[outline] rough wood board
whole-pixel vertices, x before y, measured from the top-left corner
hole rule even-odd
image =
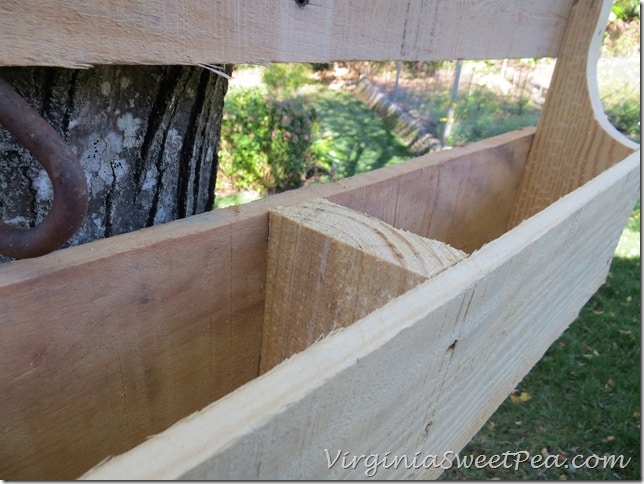
[[[540,117],[536,135],[530,151],[510,224],[514,226],[578,187],[639,148],[637,144],[629,140],[611,125],[604,112],[597,85],[597,63],[604,31],[612,5],[610,0],[603,1],[581,0],[574,4],[543,110]]]
[[[388,180],[380,180],[377,171],[361,175],[361,179],[373,182],[362,186],[348,185],[348,181],[341,181],[347,188],[327,197],[330,201],[378,218],[393,226],[428,238],[440,240],[466,252],[470,252],[479,248],[485,243],[496,238],[505,232],[524,166],[523,164],[531,139],[518,140],[520,132],[533,133],[535,128],[525,129],[483,141],[484,145],[473,144],[459,149],[460,156],[456,157],[449,153],[455,150],[444,151],[418,158],[414,161],[386,167],[399,175]],[[441,164],[441,169],[437,170],[423,160],[433,160],[437,164]],[[505,136],[515,140],[517,142],[502,142]],[[416,169],[408,163],[415,163]]]
[[[260,327],[252,327],[261,316],[264,308],[233,283],[226,285],[226,275],[244,271],[252,278],[254,264],[265,264],[264,259],[233,258],[230,228],[201,236],[185,236],[180,244],[167,241],[140,251],[124,252],[108,260],[100,259],[0,288],[0,351],[4,363],[0,375],[0,474],[8,478],[37,479],[72,478],[113,452],[124,451],[171,424],[256,376]]]
[[[459,451],[576,315],[581,307],[604,281],[616,245],[639,188],[639,152],[592,180],[450,269],[396,299],[364,319],[328,337],[269,372],[129,452],[106,462],[82,477],[96,479],[159,479],[164,478],[205,479],[348,479],[365,477],[365,466],[344,470],[339,463],[329,470],[325,449],[334,457],[338,451],[350,453],[349,458],[363,454],[428,455]],[[437,477],[441,469],[410,469],[390,467],[379,471],[378,478]]]
[[[289,62],[327,62],[335,60],[436,60],[556,56],[566,23],[572,0],[496,0],[484,2],[468,0],[316,0],[301,8],[294,0],[219,0],[179,0],[171,2],[163,0],[115,0],[96,2],[77,0],[4,0],[0,5],[0,65],[55,65],[63,67],[81,67],[93,64],[181,64]]]
[[[465,258],[466,254],[444,243],[397,229],[377,219],[321,199],[316,199],[300,204],[271,210],[269,214],[269,235],[266,292],[260,368],[261,375],[294,354],[307,348],[317,340],[335,330],[349,325],[407,291]]]
[[[402,229],[424,228],[423,235],[448,241],[471,229],[464,225],[472,211],[493,222],[482,233],[472,235],[478,245],[499,235],[507,223],[508,211],[502,209],[506,200],[514,196],[533,130],[524,130],[326,185],[288,192],[256,203],[197,216],[60,251],[35,259],[0,264],[0,355],[5,363],[0,372],[0,473],[4,478],[73,478],[108,455],[119,453],[258,375],[264,300],[269,208],[319,197],[340,197],[348,207],[386,216]],[[478,187],[454,201],[442,187]],[[445,208],[444,197],[455,212],[446,223],[431,211]],[[458,176],[466,176],[467,182],[449,181]],[[185,382],[192,382],[185,391],[179,391]],[[421,221],[431,215],[431,223]],[[400,200],[392,204],[393,194]]]

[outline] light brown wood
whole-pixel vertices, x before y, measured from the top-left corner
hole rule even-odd
[[[184,236],[179,243],[172,239],[148,246],[146,250],[121,251],[115,256],[95,260],[9,285],[0,275],[0,346],[4,363],[0,376],[0,407],[2,434],[0,438],[0,474],[15,478],[73,478],[108,455],[124,451],[256,376],[261,328],[253,325],[263,315],[262,298],[246,293],[239,281],[229,282],[230,274],[238,272],[250,281],[259,267],[262,276],[265,262],[261,256],[237,258],[231,244],[237,236],[228,227],[202,236]]]
[[[458,452],[544,352],[604,280],[614,248],[639,188],[639,152],[607,169],[633,147],[615,137],[598,113],[596,96],[587,93],[589,64],[573,60],[586,55],[599,12],[596,1],[578,0],[563,45],[561,41],[573,0],[415,1],[356,0],[351,2],[320,0],[301,8],[291,1],[222,2],[91,2],[30,0],[0,3],[1,64],[84,66],[97,63],[197,63],[354,59],[437,59],[553,55],[563,49],[549,98],[515,210],[512,214],[534,130],[525,130],[327,185],[297,190],[246,206],[203,215],[27,260],[0,265],[0,440],[0,476],[12,479],[73,478],[108,456],[129,450],[84,475],[91,478],[364,478],[365,468],[329,467],[325,453],[416,455]],[[266,286],[269,208],[300,203],[318,197],[378,218],[396,228],[442,241],[473,254],[258,377]],[[436,477],[441,471],[400,468],[381,469],[380,477]]]
[[[503,204],[514,196],[533,130],[524,130],[338,182],[285,193],[249,205],[217,211],[56,252],[37,259],[16,261],[0,265],[0,352],[3,362],[0,378],[0,473],[5,478],[74,478],[109,455],[121,453],[258,375],[264,305],[269,209],[318,197],[339,199],[344,206],[378,215],[406,230],[420,229],[423,236],[478,246],[498,236],[507,224],[509,213]],[[475,213],[490,225],[467,223]],[[466,240],[476,227],[481,231]],[[451,214],[437,213],[450,208]]]
[[[390,458],[421,452],[419,464],[426,455],[442,455],[459,451],[577,314],[578,310],[604,281],[617,241],[639,190],[639,152],[620,163],[452,267],[348,327],[334,333],[260,377],[130,451],[105,463],[83,476],[94,479],[256,479],[357,479],[365,477],[364,459],[355,469],[342,467],[342,459],[329,469],[325,448],[333,459],[338,453],[350,452],[349,457],[391,452]],[[415,469],[402,466],[379,469],[378,478],[437,478],[442,469]]]
[[[0,65],[54,65],[62,67],[86,67],[93,64],[183,64],[293,62],[327,62],[335,60],[437,60],[556,56],[573,0],[496,0],[485,2],[473,0],[350,0],[316,0],[301,8],[294,0],[181,0],[170,2],[163,0],[113,0],[97,2],[74,0],[5,0],[0,3]]]
[[[482,141],[483,145],[476,143],[460,148],[431,154],[387,168],[398,175],[388,180],[381,179],[378,171],[364,174],[356,178],[370,182],[360,186],[350,181],[338,182],[346,188],[326,197],[330,201],[378,218],[395,227],[432,239],[440,240],[468,253],[503,234],[506,230],[522,171],[534,128],[527,128]]]
[[[304,203],[271,210],[270,214],[266,292],[260,368],[261,375],[294,354],[307,348],[317,340],[364,317],[384,304],[465,258],[466,254],[444,243],[397,229],[377,219],[321,199],[315,199]]]
[[[612,5],[610,1],[582,0],[575,2],[540,119],[534,141],[529,154],[510,225],[514,226],[589,180],[637,149],[638,145],[619,133],[606,118],[598,92],[596,71],[602,37]]]

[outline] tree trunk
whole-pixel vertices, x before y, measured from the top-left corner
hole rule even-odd
[[[85,171],[89,189],[89,209],[81,227],[66,245],[75,245],[192,215],[212,209],[217,165],[218,140],[227,80],[203,68],[182,66],[99,66],[88,70],[37,67],[0,69],[0,75],[40,113],[72,147]],[[22,227],[33,227],[45,216],[52,204],[52,189],[46,172],[6,130],[0,127],[0,220]],[[224,70],[230,74],[233,66],[225,66]]]

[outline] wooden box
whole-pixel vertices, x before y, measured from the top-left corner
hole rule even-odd
[[[344,468],[341,455],[441,456],[461,449],[573,319],[605,279],[617,241],[635,200],[639,184],[639,150],[607,123],[596,92],[595,66],[611,3],[588,0],[471,0],[233,1],[128,1],[27,0],[0,4],[1,64],[79,66],[104,63],[187,64],[353,60],[558,57],[556,69],[537,129],[525,129],[326,185],[300,189],[237,208],[225,209],[0,266],[0,477],[11,479],[89,478],[94,479],[186,479],[365,478],[365,467]],[[432,478],[441,474],[438,466],[381,466],[376,478]],[[438,264],[428,273],[425,263]]]

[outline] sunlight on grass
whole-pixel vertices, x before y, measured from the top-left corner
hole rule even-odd
[[[348,92],[325,90],[321,88],[309,95],[309,100],[317,113],[322,138],[329,141],[325,153],[320,153],[320,156],[328,156],[336,169],[336,178],[343,178],[406,160],[413,157],[413,153],[384,125],[383,121],[372,114],[368,107]]]

